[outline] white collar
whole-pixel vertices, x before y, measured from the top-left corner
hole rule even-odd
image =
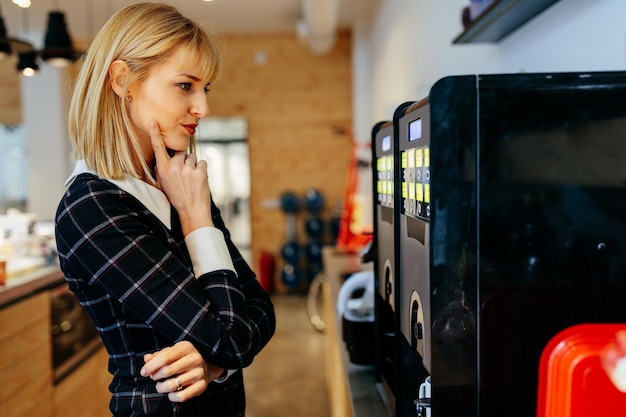
[[[169,201],[163,192],[156,188],[136,178],[126,175],[126,178],[122,180],[117,180],[101,178],[112,183],[135,197],[154,215],[169,229],[171,229],[171,207]],[[85,160],[80,160],[76,161],[74,170],[65,182],[66,187],[79,175],[83,173],[89,173],[97,176],[94,172],[88,169]]]

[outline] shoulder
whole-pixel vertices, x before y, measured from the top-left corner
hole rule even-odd
[[[70,185],[61,199],[58,207],[56,216],[58,220],[71,214],[70,218],[79,213],[85,213],[86,216],[96,218],[104,216],[107,217],[125,214],[129,214],[135,211],[141,211],[141,207],[137,207],[137,200],[131,195],[107,180],[101,179],[92,174],[84,173],[76,177]],[[129,206],[133,207],[129,211]]]
[[[102,193],[106,193],[121,194],[122,190],[111,182],[100,178],[93,174],[88,173],[84,173],[77,176],[69,186],[64,196],[65,199],[77,199],[95,195]]]
[[[107,200],[107,204],[114,204],[114,201],[120,201],[124,204],[135,204],[139,202],[132,194],[126,191],[111,181],[102,179],[91,173],[84,173],[77,176],[69,186],[62,198],[61,203],[66,205],[81,204],[102,204],[102,200]]]

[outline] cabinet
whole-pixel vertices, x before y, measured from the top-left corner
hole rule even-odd
[[[49,329],[50,317],[50,301],[48,292],[41,292],[0,310],[0,374],[0,417],[53,416],[54,412],[52,396],[53,392],[51,356],[51,342]]]
[[[39,289],[32,294],[7,304],[0,309],[0,417],[110,417],[108,406],[110,398],[108,388],[111,378],[107,370],[108,357],[105,349],[101,347],[88,357],[58,384],[54,384],[52,357],[52,342],[50,330],[51,318],[51,291],[44,289]],[[21,288],[15,288],[14,293],[21,293]]]
[[[325,331],[328,335],[325,341],[325,347],[324,351],[325,359],[325,371],[332,417],[345,417],[354,415],[352,410],[348,385],[341,348],[343,341],[339,336],[339,331],[337,327],[336,311],[333,307],[334,298],[331,294],[330,287],[326,284],[323,288],[324,306],[324,321],[326,325]]]
[[[54,389],[54,405],[56,417],[110,417],[109,402],[111,396],[107,388],[112,378],[107,370],[108,354],[102,346],[88,359],[84,362],[67,377],[62,380]]]
[[[467,29],[454,39],[453,44],[489,42],[496,42],[502,39],[558,1],[559,0],[496,0],[491,6],[466,28]]]
[[[322,252],[324,267],[325,283],[323,287],[323,318],[326,325],[325,330],[325,370],[332,417],[389,417],[388,411],[378,390],[373,366],[351,364],[341,333],[341,324],[337,315],[336,303],[339,290],[348,275],[371,268],[371,265],[361,263],[360,253],[351,253],[339,250],[332,247],[324,247]]]

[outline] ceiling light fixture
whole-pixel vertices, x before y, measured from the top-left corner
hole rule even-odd
[[[40,68],[36,62],[37,52],[31,45],[30,49],[19,51],[14,50],[18,57],[18,62],[16,65],[17,70],[23,75],[29,77],[35,76]],[[23,17],[23,25],[22,29],[24,33],[28,33],[28,9],[23,9],[22,13]]]
[[[41,56],[44,61],[52,66],[61,67],[65,67],[69,65],[75,60],[76,52],[73,48],[71,39],[67,27],[64,14],[59,11],[51,11],[48,15],[48,24],[44,42],[44,48],[41,52]]]
[[[5,59],[12,54],[12,49],[7,39],[7,32],[3,17],[0,14],[0,59]]]
[[[37,74],[39,67],[36,61],[37,55],[36,51],[33,50],[31,51],[22,52],[18,54],[18,59],[17,68],[23,76],[31,77]]]
[[[0,60],[8,58],[12,53],[16,53],[28,51],[33,49],[33,47],[30,43],[14,38],[8,37],[7,30],[0,10]]]
[[[27,8],[31,6],[31,1],[29,0],[12,0],[13,3],[22,8]]]

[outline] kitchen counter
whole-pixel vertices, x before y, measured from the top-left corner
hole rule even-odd
[[[374,366],[357,365],[350,362],[348,353],[341,334],[341,329],[337,314],[336,302],[339,290],[347,275],[372,268],[372,264],[362,264],[360,260],[361,254],[342,251],[332,247],[324,247],[323,252],[324,272],[326,276],[327,284],[324,289],[326,333],[328,333],[326,351],[326,365],[327,381],[331,403],[331,416],[336,417],[386,417],[390,416],[376,382]]]
[[[53,264],[39,267],[28,273],[20,274],[14,277],[9,276],[6,281],[6,285],[0,286],[0,308],[1,308],[41,291],[55,287],[64,282],[64,277],[58,265]]]

